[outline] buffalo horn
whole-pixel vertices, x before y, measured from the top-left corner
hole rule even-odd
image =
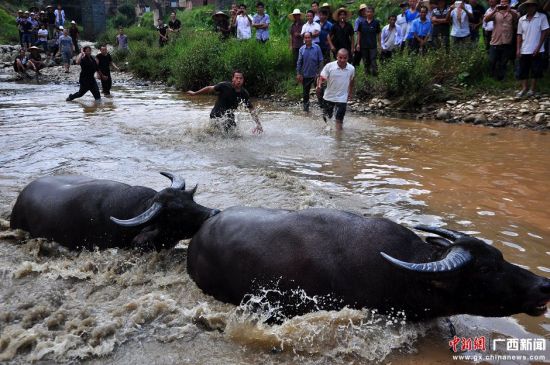
[[[176,189],[180,189],[184,190],[185,188],[185,181],[183,178],[176,176],[171,173],[167,172],[161,172],[159,173],[168,178],[172,181],[170,188]]]
[[[471,254],[467,251],[460,247],[453,247],[446,256],[446,257],[438,261],[423,263],[411,263],[402,261],[392,257],[383,252],[379,252],[385,259],[396,265],[411,271],[420,272],[448,272],[456,270],[465,265],[472,260]]]
[[[430,236],[425,238],[426,242],[430,243],[430,244],[442,247],[448,247],[452,245],[452,242],[451,242],[444,238],[440,237],[438,237]]]
[[[198,185],[197,183],[191,191],[190,190],[192,196],[193,195],[196,193],[198,186]]]
[[[460,232],[448,229],[437,227],[421,225],[419,225],[414,227],[415,229],[431,233],[437,234],[443,237],[451,240],[454,241],[460,238],[468,237],[469,236],[465,234]]]
[[[158,215],[162,207],[161,203],[155,202],[151,207],[144,212],[137,216],[133,218],[126,220],[118,219],[111,216],[110,218],[113,222],[122,226],[131,227],[140,225],[146,223]]]

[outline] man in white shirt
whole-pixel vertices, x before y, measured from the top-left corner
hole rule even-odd
[[[453,40],[454,44],[458,44],[470,41],[470,30],[469,21],[473,16],[473,10],[471,6],[462,0],[458,0],[450,7],[451,10],[448,14],[448,19],[452,19],[452,28],[450,34]]]
[[[348,63],[349,53],[346,49],[342,48],[337,52],[337,61],[329,62],[323,69],[318,80],[316,90],[319,96],[322,89],[322,85],[326,80],[327,86],[323,98],[324,109],[323,112],[323,118],[327,123],[327,117],[331,119],[336,108],[335,118],[337,131],[343,130],[343,120],[346,112],[347,102],[351,97],[354,83],[355,67]]]
[[[252,34],[252,18],[247,14],[246,5],[242,4],[241,3],[240,7],[236,22],[237,32],[237,39],[243,40],[246,39],[250,39]]]
[[[399,5],[401,9],[402,13],[396,16],[396,25],[400,27],[401,31],[400,35],[402,40],[403,40],[401,44],[401,48],[403,48],[405,44],[404,40],[406,39],[408,26],[407,28],[407,22],[405,13],[408,7],[407,1],[403,2]]]
[[[401,28],[396,24],[396,16],[391,14],[388,18],[388,24],[382,28],[381,37],[381,42],[380,44],[382,49],[381,54],[381,60],[386,60],[391,58],[393,51],[398,49],[401,45],[402,41],[401,33],[402,34]]]
[[[313,21],[314,17],[314,13],[312,10],[308,10],[306,14],[306,22],[302,27],[301,33],[302,37],[303,37],[305,33],[311,33],[313,43],[318,44],[319,44],[319,35],[321,31],[321,29],[320,24]]]
[[[519,73],[518,78],[521,82],[522,88],[516,95],[516,97],[530,97],[535,95],[536,80],[543,77],[543,53],[545,52],[544,43],[549,31],[549,25],[548,20],[545,14],[537,12],[538,4],[538,0],[528,0],[520,5],[520,11],[526,8],[526,14],[519,19],[517,33],[517,47],[516,56],[519,60]],[[528,85],[529,77],[531,80],[531,86],[528,91]]]

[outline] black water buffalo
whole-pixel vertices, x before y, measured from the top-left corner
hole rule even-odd
[[[172,186],[157,192],[149,187],[133,186],[109,180],[101,180],[80,176],[55,176],[39,178],[25,187],[19,196],[12,211],[10,223],[11,228],[27,230],[32,237],[41,237],[53,240],[71,249],[85,247],[90,249],[96,246],[102,249],[112,247],[132,247],[144,249],[172,247],[181,239],[190,238],[206,220],[220,211],[204,207],[194,202],[193,198],[196,188],[186,192],[184,180],[169,173],[161,172],[172,180]]]
[[[485,316],[506,316],[518,313],[525,313],[535,316],[543,314],[550,296],[550,280],[536,275],[504,260],[500,251],[478,239],[458,232],[439,228],[419,226],[418,229],[438,234],[443,237],[429,237],[424,241],[410,230],[387,219],[369,218],[334,209],[312,209],[297,211],[236,207],[225,210],[207,221],[192,239],[188,251],[188,273],[203,291],[221,301],[237,304],[260,287],[278,287],[270,293],[289,293],[301,289],[309,296],[318,296],[319,300],[311,305],[281,301],[280,295],[272,296],[277,305],[281,305],[286,316],[322,309],[340,309],[344,307],[377,309],[381,313],[403,311],[409,320],[421,320],[457,314],[469,314]]]

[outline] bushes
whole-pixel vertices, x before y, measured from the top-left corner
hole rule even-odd
[[[15,23],[15,17],[7,13],[4,9],[0,8],[0,24],[3,24],[0,28],[0,44],[19,44],[19,35],[17,27]]]
[[[129,4],[124,4],[118,7],[116,16],[112,19],[112,23],[115,28],[121,27],[128,27],[136,22],[136,16],[135,11],[133,6]]]
[[[487,71],[487,61],[486,53],[479,48],[465,47],[451,49],[448,54],[443,50],[434,50],[423,56],[412,55],[407,51],[396,55],[390,60],[379,66],[379,76],[375,79],[368,79],[367,85],[371,84],[375,90],[389,97],[401,97],[404,105],[420,105],[428,99],[432,101],[446,98],[445,90],[450,87],[459,87],[463,88],[478,83]],[[363,88],[360,92],[368,93],[370,91]],[[434,86],[434,84],[440,85],[440,87]]]

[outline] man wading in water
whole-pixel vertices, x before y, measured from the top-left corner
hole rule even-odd
[[[81,71],[79,80],[80,88],[78,92],[74,94],[70,94],[66,100],[67,101],[71,101],[84,95],[88,90],[92,93],[96,101],[100,101],[101,99],[99,89],[96,81],[94,75],[98,70],[98,66],[95,59],[91,55],[91,47],[85,46],[82,50],[75,62],[81,66]]]
[[[238,107],[241,102],[249,109],[256,125],[252,132],[256,134],[262,133],[263,129],[257,114],[249,100],[249,92],[243,87],[244,81],[244,76],[242,72],[235,70],[233,73],[231,82],[225,81],[211,86],[207,86],[195,92],[191,91],[186,92],[191,96],[209,93],[216,92],[218,96],[216,103],[210,114],[211,119],[217,118],[222,118],[224,131],[228,132],[236,127],[234,112]]]

